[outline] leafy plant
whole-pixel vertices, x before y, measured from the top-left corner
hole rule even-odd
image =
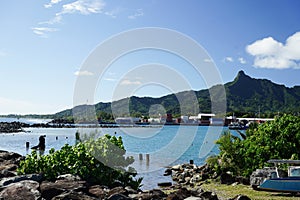
[[[58,151],[51,149],[48,155],[39,155],[36,151],[32,151],[31,155],[27,155],[25,160],[21,161],[18,171],[19,174],[42,173],[47,180],[54,180],[58,175],[70,173],[71,174],[78,175],[85,180],[93,184],[99,184],[109,186],[114,186],[116,183],[125,185],[129,185],[136,189],[141,185],[142,178],[136,179],[133,177],[137,174],[133,168],[128,166],[134,162],[133,157],[125,157],[126,152],[121,137],[105,135],[96,139],[91,138],[83,142],[80,142],[73,146],[66,144]],[[125,170],[127,166],[129,170]]]
[[[264,167],[269,159],[296,159],[300,157],[300,117],[285,114],[280,117],[276,117],[274,121],[270,121],[259,125],[253,125],[247,130],[244,139],[234,136],[228,131],[223,134],[216,143],[219,145],[220,153],[218,157],[221,161],[220,166],[221,170],[229,170],[238,175],[249,176],[255,169]]]

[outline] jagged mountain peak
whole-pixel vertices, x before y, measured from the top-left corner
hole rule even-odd
[[[251,113],[256,113],[259,107],[261,112],[300,112],[300,86],[294,86],[293,88],[289,88],[272,82],[272,81],[265,79],[258,79],[250,77],[242,70],[237,73],[237,75],[234,80],[224,85],[226,91],[227,105],[227,111],[237,111]],[[125,99],[114,102],[113,104],[114,109],[120,111],[120,117],[126,107],[128,111],[128,106],[131,113],[140,113],[143,115],[147,116],[152,105],[162,105],[166,111],[175,115],[186,114],[198,114],[191,108],[193,108],[190,104],[190,100],[188,96],[182,99],[186,100],[183,104],[184,108],[181,108],[175,94],[171,94],[159,98],[147,97],[139,98],[141,97],[131,97],[129,101],[127,101],[131,105],[124,106]],[[199,104],[199,109],[203,112],[210,112],[211,106],[211,99],[208,89],[197,91],[195,91]],[[96,106],[96,112],[103,112],[112,113],[112,103],[98,103]],[[71,110],[67,110],[56,114],[55,117],[67,116],[71,114]],[[183,95],[187,94],[187,90],[181,94]],[[183,110],[186,110],[190,112],[182,113]]]
[[[232,82],[228,83],[234,84],[238,82],[242,82],[246,81],[247,82],[253,80],[253,78],[249,77],[251,76],[246,75],[244,71],[242,70],[240,70],[237,75]]]
[[[239,71],[237,76],[246,76],[245,72],[242,70]]]

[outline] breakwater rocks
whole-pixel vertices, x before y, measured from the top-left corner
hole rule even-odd
[[[17,169],[20,162],[24,157],[19,154],[11,152],[3,151],[0,150],[0,179],[7,177],[12,177],[17,175],[16,170]]]
[[[26,128],[32,127],[35,128],[74,128],[75,126],[76,125],[66,124],[60,124],[42,123],[29,124],[25,123],[19,122],[14,121],[16,122],[0,122],[0,133],[12,133],[23,132],[27,132],[23,129]]]
[[[137,190],[130,187],[117,186],[113,188],[109,188],[101,185],[92,185],[79,177],[69,174],[59,176],[52,182],[45,180],[42,174],[17,175],[16,171],[20,162],[24,157],[15,153],[4,151],[0,151],[0,200],[81,200],[203,200],[217,200],[218,198],[216,194],[208,191],[204,191],[199,187],[189,187],[189,188],[179,185],[175,188],[173,187],[171,192],[167,192],[163,189],[155,189],[147,191]],[[181,174],[187,166],[182,165],[180,166],[174,166],[171,170],[177,173],[182,170]],[[236,198],[241,200],[250,198],[241,196]]]
[[[168,186],[168,189],[175,189],[176,193],[170,194],[178,197],[173,199],[203,199],[216,200],[220,198],[214,193],[209,191],[205,191],[201,189],[201,185],[208,179],[214,179],[219,180],[221,184],[240,184],[249,185],[249,179],[246,178],[233,176],[230,172],[222,173],[218,174],[213,170],[206,164],[201,166],[197,166],[194,164],[184,164],[180,165],[176,165],[172,167],[167,168],[164,175],[167,176],[172,175],[172,180],[176,183],[173,185],[169,182],[164,183],[160,183],[161,185]],[[232,200],[236,199],[241,200],[246,200],[251,199],[243,195],[239,195],[231,199]]]
[[[29,125],[24,123],[18,122],[9,122],[11,123],[5,122],[0,122],[0,133],[9,133],[20,132],[24,132],[23,128],[28,127],[29,127]]]
[[[229,172],[222,173],[218,174],[213,170],[206,164],[205,164],[201,166],[197,166],[194,164],[183,164],[181,165],[177,165],[166,169],[164,175],[166,176],[170,175],[172,176],[172,180],[176,182],[178,185],[183,186],[199,186],[205,181],[208,179],[219,179],[221,184],[231,184],[235,183],[247,185],[250,185],[250,180],[247,178],[236,176],[234,176]]]

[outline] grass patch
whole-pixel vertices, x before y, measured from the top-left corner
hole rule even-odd
[[[201,188],[205,190],[214,192],[218,195],[219,199],[225,199],[232,198],[238,195],[242,194],[247,196],[253,200],[287,200],[292,199],[294,200],[298,199],[300,200],[300,196],[299,195],[295,196],[290,195],[292,194],[284,193],[276,193],[261,191],[257,191],[253,190],[250,186],[240,185],[242,184],[234,185],[228,185],[222,184],[215,182],[207,182],[203,184],[202,183]]]

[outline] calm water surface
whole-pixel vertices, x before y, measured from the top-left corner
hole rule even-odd
[[[0,149],[19,153],[25,155],[31,151],[25,149],[25,143],[30,141],[30,147],[38,144],[38,137],[41,135],[46,135],[46,153],[52,148],[59,150],[63,145],[67,143],[71,145],[75,144],[75,134],[77,130],[82,134],[96,133],[101,134],[109,134],[123,137],[124,145],[128,155],[134,156],[135,160],[133,167],[138,171],[139,175],[144,177],[143,184],[143,189],[151,189],[157,187],[158,182],[170,181],[171,177],[164,177],[163,174],[166,166],[177,164],[187,163],[192,159],[196,165],[203,164],[207,156],[217,154],[218,149],[214,142],[220,135],[222,131],[228,129],[223,127],[189,126],[164,126],[160,127],[108,128],[100,128],[96,130],[89,128],[29,128],[25,129],[28,133],[20,133],[0,134]],[[139,161],[139,154],[143,154],[143,159]],[[149,154],[149,163],[146,159],[146,154]]]

